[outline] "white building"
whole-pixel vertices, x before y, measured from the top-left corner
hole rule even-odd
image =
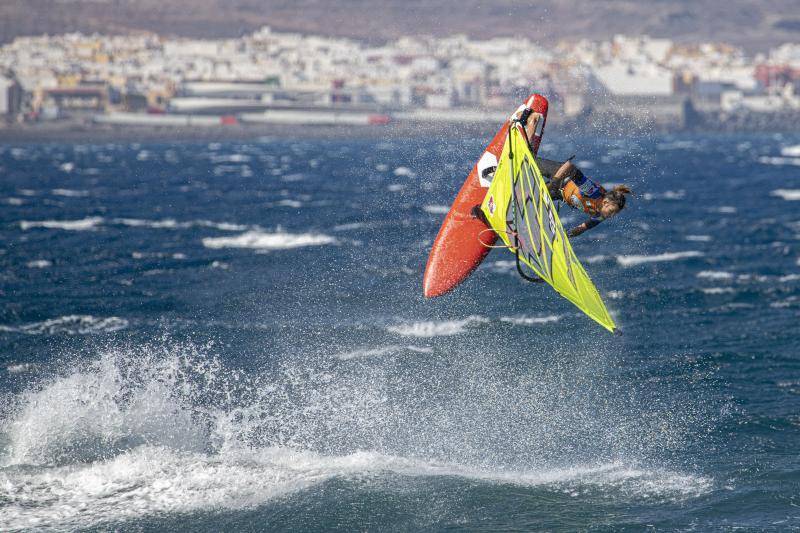
[[[673,79],[674,75],[671,71],[653,64],[636,64],[616,61],[609,64],[593,67],[592,71],[594,76],[610,94],[621,96],[668,96],[673,94],[674,88]]]

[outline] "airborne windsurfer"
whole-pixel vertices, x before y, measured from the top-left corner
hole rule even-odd
[[[614,216],[625,207],[626,195],[631,193],[630,188],[624,185],[617,185],[609,192],[585,176],[580,169],[569,160],[561,162],[535,157],[536,163],[547,183],[551,198],[565,203],[575,209],[581,210],[589,215],[589,219],[568,231],[567,236],[575,237],[596,226],[602,221]]]
[[[548,190],[552,199],[563,202],[573,208],[583,211],[590,216],[587,220],[567,232],[568,237],[575,237],[596,226],[605,220],[614,216],[625,207],[627,193],[631,195],[631,189],[625,185],[618,185],[609,191],[585,176],[581,170],[571,162],[571,158],[563,162],[535,157],[536,163],[548,185]],[[523,105],[512,115],[512,119],[523,124],[528,140],[533,139],[539,122],[543,118],[540,113],[532,112]],[[485,220],[478,205],[473,211],[473,216]],[[482,177],[487,180],[492,177],[489,173],[483,172]],[[485,170],[493,171],[497,166]]]
[[[571,162],[571,158],[562,162],[536,157],[535,161],[547,183],[551,198],[563,202],[573,208],[584,211],[590,218],[567,232],[568,237],[575,237],[596,226],[605,220],[614,216],[625,207],[627,193],[631,194],[631,189],[625,185],[618,185],[609,191],[585,176],[581,170]],[[528,139],[532,139],[542,115],[523,107],[513,114],[523,124]]]

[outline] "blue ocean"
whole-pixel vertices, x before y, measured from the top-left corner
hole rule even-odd
[[[249,141],[0,145],[0,530],[235,531],[707,531],[714,530],[783,531],[800,527],[800,135],[676,135],[606,138],[547,135],[540,156],[575,159],[584,172],[605,184],[628,183],[636,193],[622,213],[572,242],[624,336],[612,336],[545,285],[521,280],[510,252],[495,249],[471,278],[449,295],[431,301],[422,297],[422,277],[428,253],[448,206],[488,139],[451,137],[322,139],[298,134],[296,138],[256,138]],[[583,219],[564,207],[560,216],[568,228]]]

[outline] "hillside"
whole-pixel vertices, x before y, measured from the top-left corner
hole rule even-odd
[[[668,37],[681,41],[726,41],[756,51],[788,41],[800,41],[800,14],[796,0],[735,0],[721,1],[653,0],[648,2],[631,0],[546,0],[536,1],[496,0],[490,9],[482,0],[400,1],[336,0],[128,0],[3,0],[0,4],[0,42],[6,42],[19,35],[64,33],[73,31],[111,33],[147,31],[165,35],[214,38],[239,36],[267,24],[275,29],[351,37],[376,42],[411,33],[441,35],[464,33],[476,37],[523,34],[543,43],[555,40],[584,38],[602,39],[621,33]]]

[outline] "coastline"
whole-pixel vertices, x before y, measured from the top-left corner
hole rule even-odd
[[[494,135],[500,125],[486,122],[475,123],[453,122],[392,122],[388,124],[350,125],[281,124],[275,123],[241,124],[184,127],[174,126],[108,125],[74,119],[51,122],[0,127],[0,144],[73,143],[134,143],[226,141],[249,140],[261,138],[360,139],[373,139],[379,137],[394,139],[421,137],[443,137],[455,133],[459,136],[482,137]],[[695,134],[775,133],[797,131],[792,128],[787,129],[784,123],[767,122],[753,129],[753,121],[743,120],[739,123],[726,124],[713,121],[690,128],[621,119],[620,117],[604,117],[603,121],[594,117],[580,124],[576,121],[547,123],[548,132],[560,135],[595,135],[605,137],[627,137],[634,135]]]

